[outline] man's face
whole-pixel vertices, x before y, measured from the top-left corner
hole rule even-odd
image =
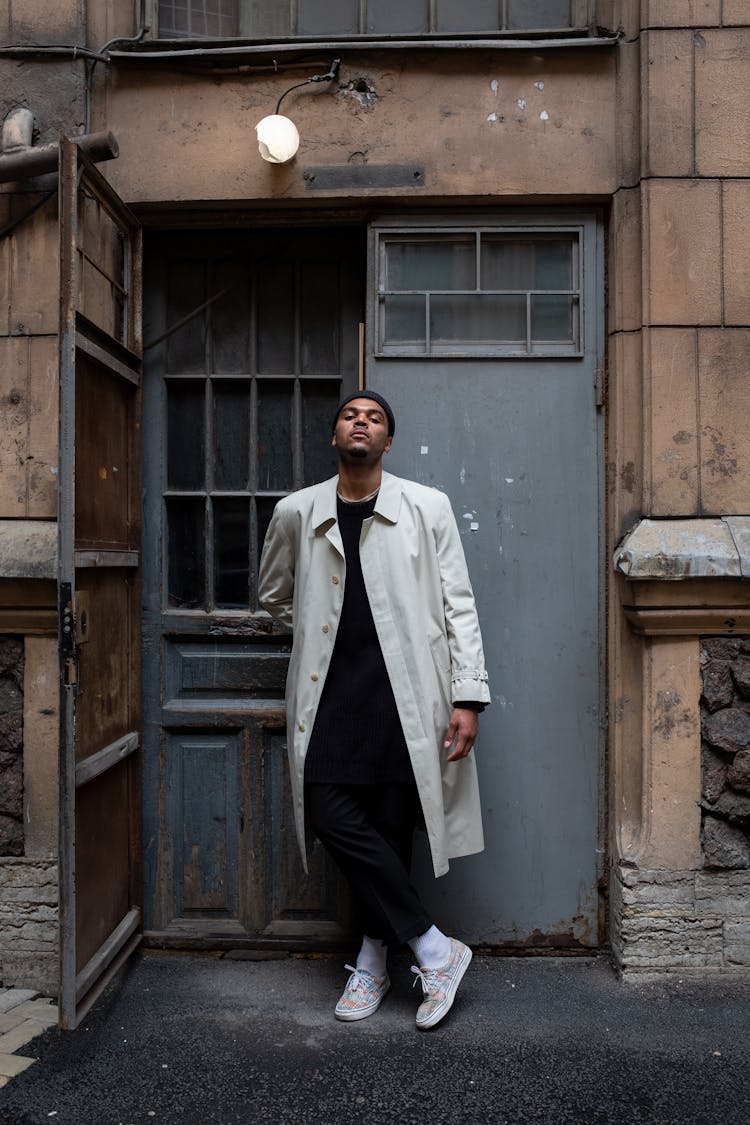
[[[337,449],[340,457],[347,461],[375,463],[391,448],[392,439],[388,434],[388,419],[383,409],[374,401],[363,396],[346,404],[339,415],[334,432],[332,443]]]

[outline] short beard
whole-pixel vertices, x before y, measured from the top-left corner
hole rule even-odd
[[[345,451],[345,455],[352,459],[365,459],[368,455],[367,450],[359,447],[354,448]]]

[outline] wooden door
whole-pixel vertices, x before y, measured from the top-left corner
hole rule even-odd
[[[61,806],[61,1024],[73,1029],[104,985],[140,941],[140,674],[139,659],[140,575],[140,433],[140,229],[134,217],[73,142],[62,139],[60,163],[61,268],[59,534],[61,697],[60,791]]]
[[[330,439],[333,411],[342,391],[357,386],[359,324],[363,311],[364,237],[358,230],[315,231],[289,230],[163,234],[148,242],[144,457],[145,509],[144,540],[144,698],[146,726],[144,769],[144,838],[147,938],[162,945],[222,947],[283,944],[286,948],[320,947],[341,940],[348,927],[348,901],[339,877],[317,844],[312,850],[309,875],[303,872],[296,842],[289,791],[283,699],[290,640],[257,605],[257,565],[267,525],[278,497],[336,472]]]

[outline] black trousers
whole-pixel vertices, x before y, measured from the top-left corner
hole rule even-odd
[[[349,883],[358,909],[363,933],[388,944],[401,944],[425,932],[433,923],[421,903],[410,877],[412,843],[419,800],[414,780],[407,783],[390,783],[375,785],[341,785],[315,782],[306,784],[307,813],[310,825]]]

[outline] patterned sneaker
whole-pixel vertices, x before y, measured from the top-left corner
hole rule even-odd
[[[390,980],[387,974],[380,981],[368,971],[363,969],[359,970],[350,965],[344,967],[352,973],[335,1009],[335,1018],[344,1021],[354,1021],[366,1018],[375,1012],[390,988]]]
[[[425,1030],[435,1026],[445,1016],[452,1006],[459,985],[472,959],[472,951],[457,939],[450,938],[451,954],[448,964],[436,969],[421,969],[412,965],[412,971],[421,980],[424,998],[417,1012],[416,1019],[417,1028]]]

